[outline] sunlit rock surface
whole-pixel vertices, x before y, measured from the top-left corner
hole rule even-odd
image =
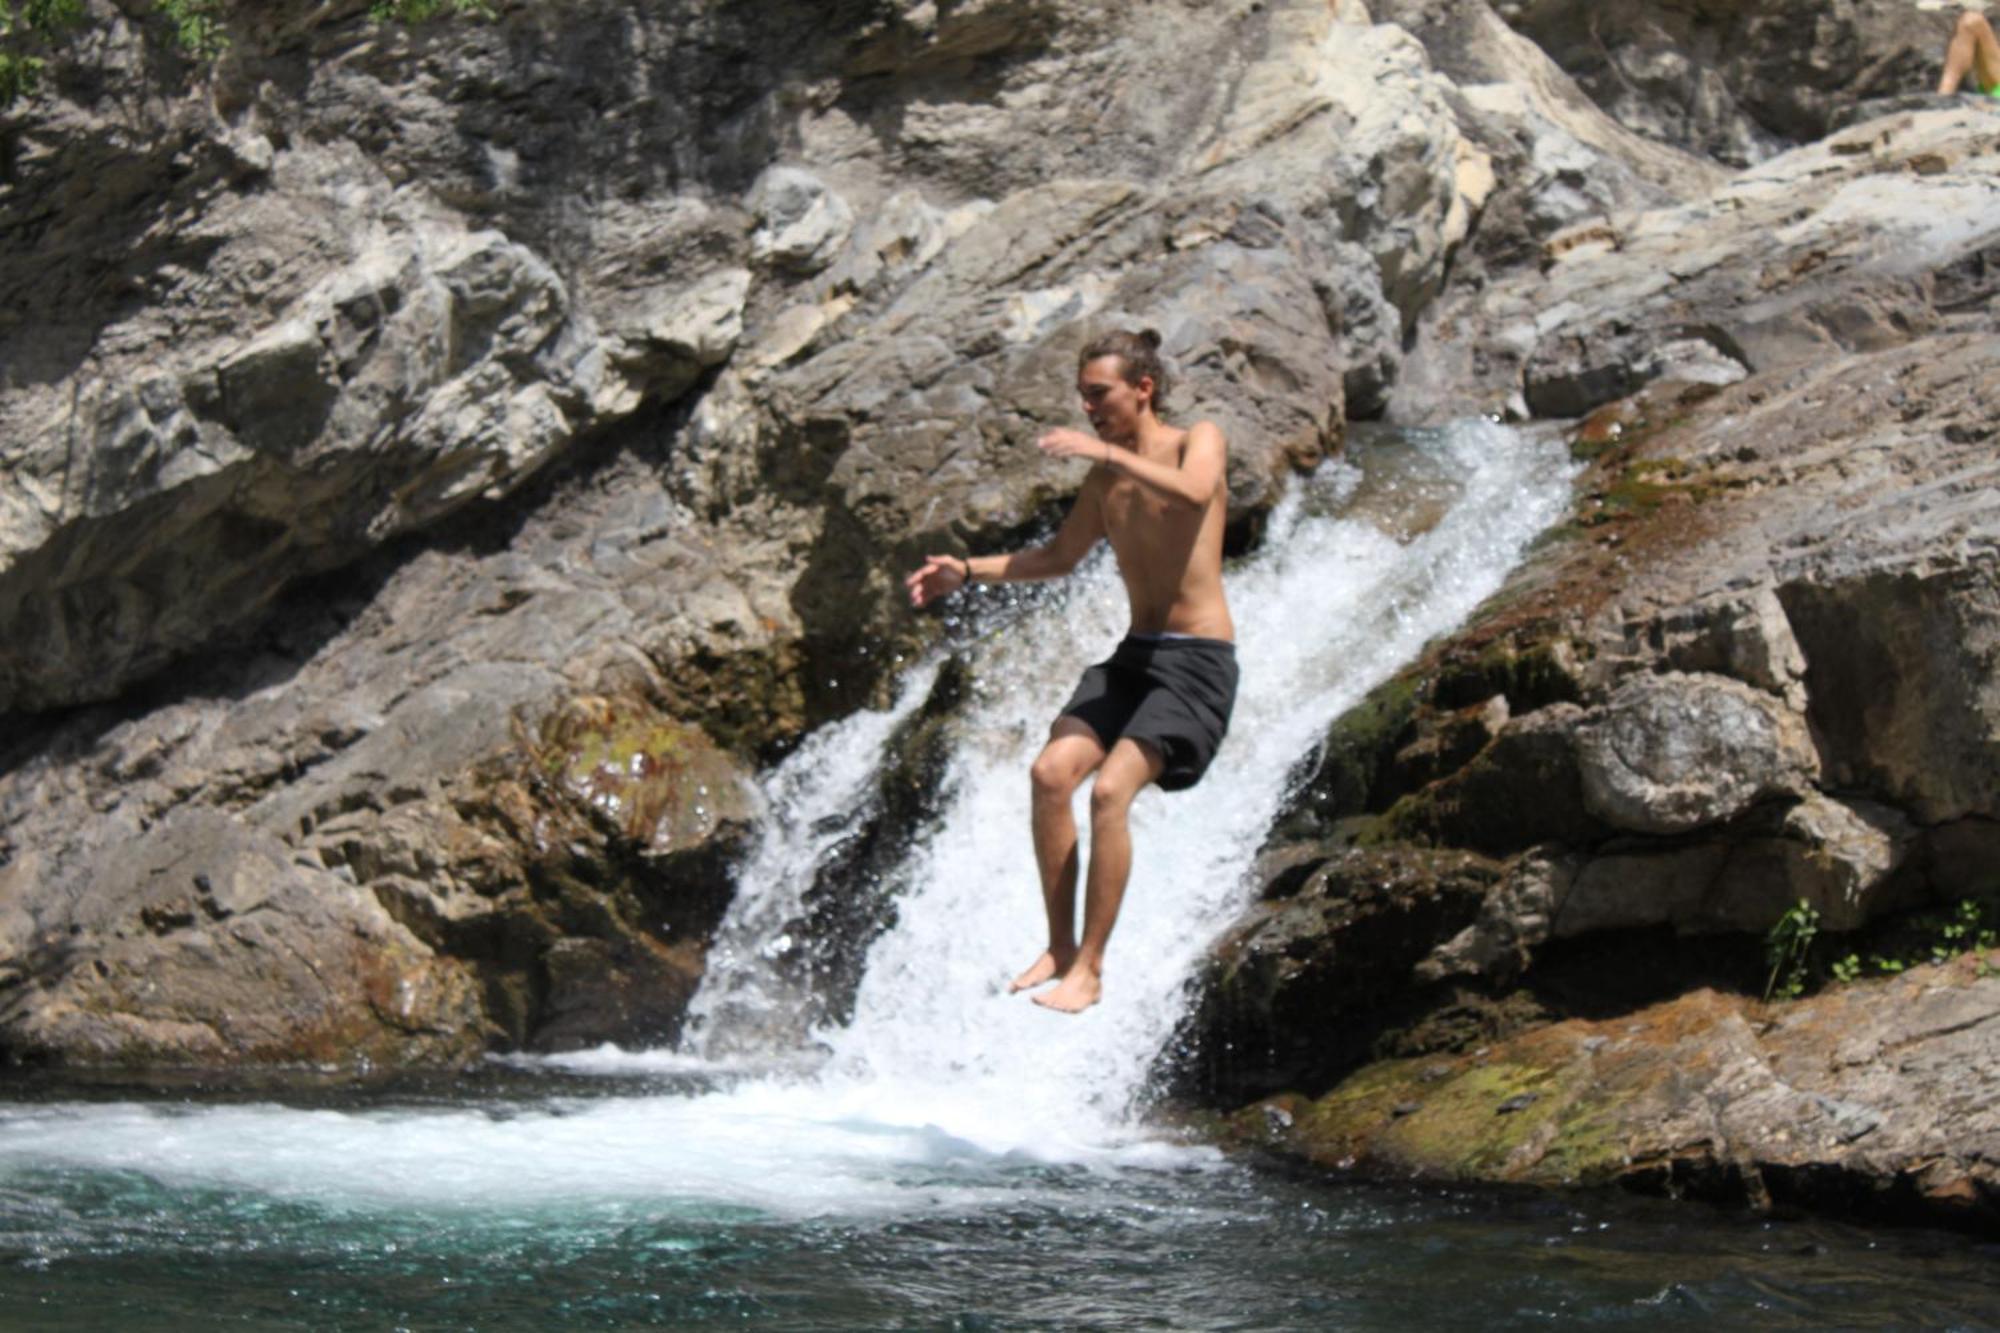
[[[1861,984],[1775,1011],[1708,990],[1605,1021],[1570,1020],[1460,1054],[1411,1058],[1373,1065],[1320,1098],[1278,1097],[1244,1108],[1229,1125],[1234,1138],[1338,1170],[1560,1186],[1617,1184],[1644,1192],[1835,1211],[1991,1230],[2000,1211],[2000,1168],[1993,1151],[2000,1129],[1988,1087],[2000,1071],[1992,1031],[2000,985],[1967,961],[1887,981]]]
[[[1179,2],[1115,9],[1066,1],[501,5],[495,22],[384,27],[361,0],[284,0],[238,17],[228,54],[204,74],[114,6],[0,127],[0,1051],[70,1065],[455,1064],[490,1050],[672,1041],[757,819],[753,772],[815,726],[881,696],[935,627],[903,612],[898,577],[918,555],[1026,541],[1060,513],[1082,473],[1038,458],[1036,433],[1078,419],[1069,384],[1078,347],[1107,326],[1153,324],[1178,372],[1173,419],[1213,416],[1231,433],[1231,541],[1254,543],[1288,476],[1339,449],[1348,421],[1497,415],[1564,432],[1584,469],[1573,513],[1499,597],[1331,730],[1272,835],[1258,903],[1221,943],[1193,1012],[1194,1084],[1221,1101],[1336,1090],[1370,1059],[1416,1057],[1480,1084],[1474,1051],[1640,1010],[1697,986],[1755,987],[1763,932],[1801,898],[1836,932],[1987,890],[1999,839],[1992,422],[2000,174],[1987,106],[1930,101],[1872,118],[1862,101],[1928,79],[1933,36],[1854,5],[1801,41],[1791,0],[1705,7],[1646,27],[1640,7],[1440,0]],[[840,1020],[893,905],[860,893],[933,801],[957,706],[949,683],[896,740],[864,828],[801,902],[802,1024]],[[1890,1152],[1773,1148],[1731,1119],[1774,1197],[1783,1171],[1892,1182],[1981,1128],[1948,1098]],[[1946,1086],[1877,1061],[1811,1085],[1842,1125]],[[1403,1170],[1570,1179],[1463,1138],[1460,1159],[1360,1154]],[[1644,1083],[1662,1124],[1757,1085]],[[1746,1022],[1728,996],[1682,1002],[1740,1055]],[[1917,1198],[1990,1197],[1971,1163],[1910,1186]],[[1910,1000],[1894,986],[1822,995],[1813,1014]],[[1977,1024],[1938,1048],[1976,1070],[1991,1062]]]

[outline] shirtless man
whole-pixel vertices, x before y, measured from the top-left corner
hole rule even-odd
[[[1110,659],[1088,668],[1032,767],[1032,832],[1048,925],[1048,949],[1011,983],[1015,992],[1055,982],[1035,1003],[1072,1014],[1099,1001],[1104,953],[1121,904],[1132,860],[1127,814],[1137,793],[1150,783],[1173,792],[1198,782],[1226,731],[1238,680],[1232,624],[1220,577],[1226,503],[1224,434],[1207,420],[1179,430],[1158,417],[1169,384],[1154,331],[1114,333],[1089,344],[1080,355],[1077,387],[1095,434],[1056,428],[1037,441],[1044,456],[1092,461],[1081,492],[1059,529],[1045,545],[1013,554],[972,558],[933,554],[906,580],[913,605],[923,607],[973,581],[1044,580],[1070,573],[1100,539],[1109,538],[1128,592],[1131,628]],[[1091,846],[1081,941],[1074,932],[1079,843],[1071,797],[1092,772]]]

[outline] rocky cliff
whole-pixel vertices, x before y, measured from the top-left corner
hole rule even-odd
[[[1050,0],[496,4],[492,20],[388,26],[361,0],[287,0],[232,10],[222,55],[193,63],[134,4],[98,0],[35,94],[0,115],[0,1048],[10,1060],[76,1064],[453,1063],[493,1048],[670,1039],[729,891],[729,863],[759,815],[748,776],[810,728],[873,698],[936,626],[899,610],[896,575],[918,552],[991,547],[1049,523],[1077,479],[1029,447],[1043,424],[1067,420],[1074,349],[1108,323],[1155,324],[1182,376],[1176,410],[1216,417],[1232,434],[1232,542],[1250,545],[1286,476],[1338,449],[1346,421],[1496,413],[1570,433],[1587,467],[1573,519],[1485,612],[1334,729],[1271,844],[1267,899],[1226,943],[1195,1021],[1210,1097],[1323,1093],[1377,1054],[1453,1059],[1597,1004],[1667,1002],[1707,966],[1672,944],[1651,990],[1608,991],[1574,960],[1633,937],[1752,942],[1801,896],[1835,929],[1977,891],[1993,825],[1989,453],[1995,173],[1988,112],[1967,102],[1870,117],[1863,99],[1907,81],[1936,44],[1863,4],[1802,20],[1795,4],[1580,7],[1457,0],[1263,0],[1114,7]],[[1960,1151],[1945,1117],[1883,1162]]]
[[[1232,427],[1235,540],[1248,542],[1286,474],[1337,447],[1347,400],[1378,403],[1490,184],[1418,42],[1318,4],[1164,5],[1127,18],[1051,3],[660,6],[501,4],[493,21],[396,28],[354,2],[245,7],[213,67],[194,68],[133,9],[105,5],[5,123],[0,529],[0,711],[9,721],[0,809],[4,1043],[15,1058],[109,1061],[319,1058],[329,1045],[219,1016],[273,1007],[400,1059],[456,1057],[492,1044],[671,1034],[674,1020],[572,1026],[566,955],[612,956],[635,984],[693,965],[718,886],[684,887],[662,858],[726,861],[749,765],[880,690],[901,652],[935,629],[898,609],[897,574],[915,552],[1005,540],[1049,521],[1076,478],[1031,454],[1041,424],[1070,418],[1067,385],[1079,340],[1108,321],[1157,323],[1182,373],[1181,402]],[[602,752],[687,778],[637,826],[552,778]],[[208,893],[240,864],[277,868],[300,903]],[[357,985],[345,960],[364,935],[394,1002]],[[147,960],[187,950],[215,965],[168,985]],[[238,962],[277,949],[294,957],[281,982]],[[281,945],[252,940],[253,913],[290,931]],[[552,725],[582,749],[538,759]],[[553,723],[578,714],[612,719],[596,732]]]
[[[1460,318],[1426,328],[1404,378],[1469,389],[1532,414],[1560,414],[1583,471],[1574,514],[1480,614],[1337,724],[1310,765],[1267,853],[1264,901],[1224,944],[1195,1022],[1207,1057],[1203,1086],[1224,1100],[1282,1088],[1324,1092],[1308,1111],[1271,1103],[1289,1138],[1312,1156],[1510,1179],[1604,1179],[1873,1206],[1993,1225],[2000,1174],[1980,1089],[1994,1076],[1992,962],[1976,961],[1831,991],[1798,1014],[1756,1003],[1768,966],[1758,947],[1789,913],[1840,939],[1858,976],[1873,941],[1909,913],[1955,908],[1973,928],[1931,937],[1937,957],[1992,939],[2000,724],[1993,710],[1999,508],[1992,491],[1999,178],[1991,111],[1971,105],[1876,118],[1770,160],[1687,205],[1577,225],[1549,236],[1540,267],[1441,298]],[[1885,1025],[1873,1055],[1800,1035],[1865,1028]],[[1449,1121],[1440,1108],[1464,1095],[1489,1122]],[[1752,998],[1674,1000],[1711,984]],[[1828,948],[1804,985],[1833,982]],[[1574,1077],[1581,1102],[1552,1091]]]

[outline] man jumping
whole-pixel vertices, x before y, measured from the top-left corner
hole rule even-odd
[[[1158,353],[1159,335],[1149,331],[1112,333],[1089,344],[1080,354],[1077,387],[1095,434],[1060,428],[1043,435],[1037,445],[1047,457],[1083,457],[1093,464],[1076,501],[1053,538],[1039,548],[971,559],[934,554],[906,580],[913,606],[922,607],[973,581],[1042,580],[1070,573],[1101,538],[1110,540],[1128,594],[1131,629],[1110,658],[1087,669],[1032,767],[1032,832],[1048,924],[1048,949],[1011,983],[1014,992],[1056,982],[1035,1002],[1073,1014],[1099,1001],[1104,953],[1120,907],[1132,860],[1127,814],[1137,793],[1149,783],[1173,792],[1198,782],[1227,731],[1238,679],[1231,620],[1221,580],[1222,540],[1227,508],[1225,436],[1208,420],[1180,430],[1160,420],[1169,380]],[[1081,943],[1074,928],[1079,844],[1071,797],[1093,771],[1090,857]]]

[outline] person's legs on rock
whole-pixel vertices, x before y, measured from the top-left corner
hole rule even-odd
[[[1967,10],[1961,14],[1947,48],[1937,90],[1940,95],[1956,93],[1969,72],[1974,78],[1977,91],[1984,93],[2000,87],[2000,43],[1987,19],[1979,11]]]

